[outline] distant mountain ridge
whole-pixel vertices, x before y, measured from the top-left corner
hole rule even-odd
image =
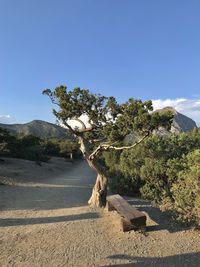
[[[37,136],[41,138],[51,138],[66,139],[70,139],[70,135],[68,131],[60,126],[59,126],[55,124],[44,121],[38,120],[32,120],[34,121],[28,123],[22,124],[1,124],[0,122],[0,127],[4,128],[15,134],[16,133],[22,133],[26,135],[31,134]],[[160,112],[164,112],[168,110],[170,110],[174,115],[174,117],[170,132],[175,133],[187,132],[197,127],[196,123],[190,118],[178,112],[172,107],[166,107],[164,108],[156,111]],[[169,133],[164,129],[160,129],[158,130],[161,135],[168,135]],[[131,134],[126,139],[130,140],[130,139],[134,138],[135,134]]]
[[[159,110],[155,110],[159,112],[164,112],[169,110],[170,111],[173,113],[174,117],[171,128],[170,132],[174,133],[178,133],[185,132],[189,131],[195,128],[197,128],[195,121],[185,115],[182,114],[177,111],[172,107],[166,107],[164,108]]]
[[[157,130],[153,132],[156,134],[162,136],[166,136],[166,137],[170,135],[170,133],[174,133],[178,134],[182,132],[185,132],[190,131],[195,128],[197,128],[197,126],[195,122],[190,118],[178,112],[172,107],[167,107],[154,111],[162,113],[163,112],[170,111],[172,112],[174,116],[170,131],[169,131],[162,127],[161,127]],[[138,138],[138,136],[137,134],[133,132],[125,137],[125,143],[128,144],[135,142]]]
[[[52,138],[65,139],[69,139],[69,134],[67,130],[55,124],[40,120],[33,120],[33,121],[23,124],[4,124],[0,123],[0,127],[6,129],[12,133],[14,134],[19,133],[17,134],[22,133],[25,135],[32,135],[37,136],[41,138]]]

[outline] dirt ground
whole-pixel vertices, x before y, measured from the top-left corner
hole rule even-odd
[[[87,203],[96,176],[88,167],[84,160],[72,163],[68,162],[63,159],[54,158],[48,163],[43,163],[41,167],[33,162],[13,159],[5,159],[5,162],[0,162],[0,182],[8,185],[0,185],[0,267],[10,266],[39,267],[75,266],[73,267],[98,266],[179,266],[200,267],[200,232],[190,229],[186,229],[163,214],[149,202],[133,198],[128,198],[130,203],[146,213],[148,217],[146,234],[132,231],[123,233],[113,224],[113,214],[102,210],[89,207]]]

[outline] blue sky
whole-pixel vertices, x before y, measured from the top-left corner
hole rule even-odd
[[[48,88],[52,89],[61,84],[67,85],[69,89],[79,86],[101,94],[116,96],[119,101],[124,101],[130,97],[145,99],[159,100],[160,106],[166,103],[175,105],[177,101],[182,104],[181,111],[197,120],[200,116],[200,0],[192,0],[82,0],[0,0],[0,121],[13,122],[26,122],[36,119],[55,121],[51,113],[52,105],[41,93],[43,89]]]

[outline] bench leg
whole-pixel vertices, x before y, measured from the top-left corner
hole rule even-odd
[[[122,230],[124,232],[133,230],[137,230],[136,229],[133,224],[129,221],[123,218],[121,218],[120,223],[120,230]]]
[[[106,207],[105,207],[107,211],[114,211],[115,209],[108,201],[106,204]]]

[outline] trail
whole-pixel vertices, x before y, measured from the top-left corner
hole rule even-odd
[[[162,214],[148,202],[130,198],[130,202],[148,214],[148,230],[146,235],[136,232],[121,233],[113,224],[110,216],[101,210],[88,207],[87,203],[95,180],[95,173],[90,170],[84,161],[69,163],[59,160],[49,164],[45,164],[41,167],[32,165],[34,171],[28,180],[28,168],[30,171],[30,165],[26,168],[27,163],[23,161],[17,161],[17,168],[22,172],[14,170],[14,174],[19,177],[19,183],[14,186],[0,186],[0,266],[4,267],[11,266],[56,266],[83,266],[196,266],[200,266],[200,232],[184,229]],[[13,161],[3,168],[9,167],[8,173],[13,174]],[[27,174],[27,179],[23,179],[23,174]],[[0,173],[5,175],[2,166]]]
[[[18,183],[18,186],[14,187],[9,187],[5,190],[9,195],[10,201],[5,200],[1,200],[0,209],[3,201],[4,209],[23,210],[39,210],[58,209],[86,205],[89,197],[91,193],[91,189],[94,183],[95,179],[95,173],[90,170],[87,165],[84,161],[79,161],[75,163],[66,163],[65,173],[57,174],[54,177],[50,172],[50,177],[48,177],[48,172],[46,176],[41,178],[37,176],[27,183],[24,180],[22,183]],[[4,194],[3,197],[7,195]]]

